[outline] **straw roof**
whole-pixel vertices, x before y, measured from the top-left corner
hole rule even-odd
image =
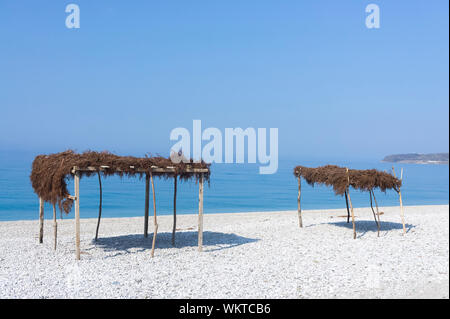
[[[347,176],[346,168],[333,165],[327,165],[322,167],[312,168],[297,165],[294,170],[294,175],[304,178],[309,185],[320,184],[333,187],[333,189],[336,195],[343,195],[349,186],[362,191],[370,191],[377,188],[384,192],[388,189],[393,189],[398,192],[403,182],[389,173],[379,171],[375,169],[363,170],[350,169]]]
[[[100,171],[104,176],[115,175],[137,176],[141,177],[155,167],[171,169],[156,172],[152,172],[152,175],[167,178],[176,176],[183,180],[187,180],[193,178],[197,180],[202,174],[208,182],[211,173],[209,169],[210,165],[203,162],[199,163],[194,163],[191,159],[189,163],[182,163],[177,164],[173,163],[170,158],[156,157],[147,157],[141,158],[129,156],[120,156],[107,152],[99,152],[89,151],[82,153],[76,153],[71,150],[48,155],[38,155],[33,161],[30,179],[34,190],[37,195],[45,201],[54,204],[58,204],[59,208],[67,213],[70,212],[73,201],[69,197],[69,192],[67,188],[67,180],[72,177],[72,170],[74,167],[85,168],[95,168],[95,170],[80,171],[80,176],[89,176]],[[207,173],[200,173],[192,171],[192,169],[207,169]]]

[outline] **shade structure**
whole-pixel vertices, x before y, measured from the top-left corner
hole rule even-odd
[[[123,176],[145,176],[146,184],[146,189],[144,231],[144,236],[147,236],[149,208],[149,187],[150,181],[152,187],[154,218],[154,232],[152,248],[153,257],[157,229],[156,206],[156,197],[154,177],[169,178],[184,180],[195,180],[199,185],[199,249],[201,251],[203,223],[203,185],[205,180],[209,182],[210,172],[210,165],[203,162],[196,162],[192,160],[175,163],[169,158],[147,156],[142,158],[127,156],[120,156],[107,152],[96,152],[90,151],[79,154],[71,150],[54,154],[37,156],[33,162],[30,178],[34,191],[39,197],[41,203],[40,208],[40,242],[42,242],[43,230],[43,202],[48,202],[55,206],[58,205],[61,211],[70,212],[75,205],[76,258],[80,260],[80,195],[79,191],[80,177],[98,174],[100,187],[99,214],[96,236],[97,239],[101,213],[102,198],[101,185],[101,175],[106,176],[116,175]],[[173,244],[175,243],[176,201],[176,185],[175,181],[174,200],[174,223],[172,239]],[[70,194],[67,188],[67,181],[71,177],[74,181],[74,195]]]
[[[310,186],[321,185],[332,187],[336,195],[345,196],[348,214],[348,222],[352,215],[354,239],[356,235],[353,206],[350,195],[350,188],[362,191],[369,192],[370,196],[370,203],[378,229],[378,236],[380,227],[378,205],[375,198],[374,190],[378,189],[384,192],[391,189],[395,191],[399,194],[402,221],[404,233],[405,233],[405,225],[403,213],[403,206],[401,192],[403,173],[400,179],[396,178],[394,169],[392,174],[372,169],[362,170],[350,169],[333,165],[324,166],[313,168],[302,166],[296,166],[294,169],[294,175],[298,180],[298,207],[299,227],[303,226],[301,206],[301,179],[304,179]],[[373,201],[375,201],[377,212],[373,209]]]

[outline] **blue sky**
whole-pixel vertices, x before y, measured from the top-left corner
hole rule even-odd
[[[50,152],[73,148],[79,151],[94,149],[141,155],[146,152],[167,154],[172,143],[169,139],[170,131],[176,127],[192,128],[192,119],[201,119],[203,127],[279,127],[279,158],[314,157],[342,157],[379,158],[391,153],[449,151],[449,66],[448,1],[311,1],[220,0],[212,1],[85,1],[37,1],[3,0],[0,4],[0,149]],[[65,6],[70,3],[79,4],[81,12],[81,29],[65,28]],[[370,3],[379,4],[381,12],[381,29],[365,28],[365,7]]]

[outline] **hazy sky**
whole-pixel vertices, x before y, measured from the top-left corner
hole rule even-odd
[[[449,25],[447,0],[419,1],[312,1],[219,0],[125,1],[82,0],[66,1],[44,0],[37,1],[1,0],[0,8],[0,150],[18,149],[48,152],[73,148],[79,151],[90,149],[139,154],[147,152],[167,154],[172,143],[169,139],[170,130],[179,126],[192,129],[192,119],[201,119],[203,127],[255,127],[279,127],[279,152],[281,158],[302,156],[379,157],[392,153],[448,151],[449,135]],[[365,7],[370,3],[379,4],[381,11],[381,29],[367,29]],[[65,8],[68,3],[78,4],[81,11],[81,29],[67,29]]]

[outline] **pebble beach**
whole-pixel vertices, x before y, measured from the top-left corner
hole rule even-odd
[[[38,244],[38,221],[0,221],[0,298],[316,298],[449,298],[449,205],[434,206],[405,206],[406,234],[403,234],[399,207],[382,207],[380,238],[370,208],[355,208],[357,237],[353,239],[352,224],[347,222],[345,209],[303,211],[303,228],[298,227],[297,211],[246,213],[208,214],[204,216],[203,253],[197,250],[197,215],[177,215],[177,233],[175,246],[171,245],[172,216],[158,216],[159,227],[156,242],[155,257],[151,258],[153,223],[150,217],[149,236],[143,237],[143,217],[127,218],[102,218],[98,241],[94,241],[96,218],[81,219],[81,261],[75,260],[75,227],[73,219],[58,219],[58,234],[57,251],[53,247],[53,220],[45,220],[44,243]]]

